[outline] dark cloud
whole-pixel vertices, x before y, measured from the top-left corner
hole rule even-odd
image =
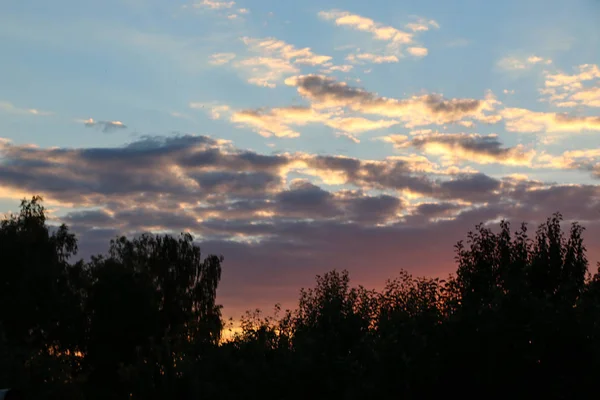
[[[308,182],[301,181],[292,184],[290,190],[282,191],[275,196],[277,211],[285,215],[292,215],[298,218],[309,218],[322,217],[326,218],[338,216],[342,214],[342,210],[337,206],[333,194],[318,187]]]
[[[469,201],[484,202],[489,201],[495,197],[499,197],[498,195],[494,195],[494,191],[500,191],[502,183],[498,180],[481,173],[474,174],[463,174],[459,175],[454,179],[447,181],[441,182],[437,190],[436,197],[444,199],[461,199]]]
[[[453,269],[452,245],[477,223],[507,218],[517,223],[524,220],[537,224],[556,211],[562,211],[567,219],[584,221],[594,233],[600,219],[600,185],[552,185],[511,177],[497,179],[481,173],[443,173],[434,170],[420,171],[410,159],[363,160],[338,156],[319,156],[301,153],[270,155],[238,150],[228,143],[201,136],[175,136],[165,138],[145,137],[124,147],[109,149],[48,149],[0,144],[0,182],[6,192],[15,191],[46,195],[47,200],[63,202],[62,209],[72,210],[58,219],[67,222],[80,235],[82,256],[106,251],[109,240],[119,234],[131,235],[145,231],[170,232],[192,231],[201,242],[204,254],[215,253],[225,255],[223,286],[219,291],[227,313],[241,312],[252,298],[252,306],[267,306],[279,301],[294,301],[297,287],[312,284],[314,275],[335,267],[349,269],[358,283],[380,285],[402,267],[418,275],[444,275]],[[480,143],[464,145],[479,151],[498,152],[498,144],[488,139]],[[298,175],[312,176],[313,180],[287,180]],[[402,198],[404,190],[423,199]],[[591,249],[600,236],[588,235]],[[328,179],[337,183],[333,186],[315,184]],[[287,288],[288,292],[277,292],[274,288]]]
[[[481,176],[454,176],[452,181],[443,181],[433,173],[419,171],[407,160],[388,159],[379,161],[368,161],[338,156],[317,156],[305,154],[263,155],[247,151],[240,151],[225,143],[201,136],[180,136],[164,138],[148,137],[120,148],[63,149],[46,149],[4,144],[0,148],[3,158],[0,167],[0,182],[7,187],[45,194],[53,198],[74,204],[97,206],[110,201],[141,201],[195,203],[200,201],[221,202],[237,199],[268,197],[270,193],[281,192],[285,186],[283,178],[291,172],[315,174],[326,181],[333,175],[343,183],[354,186],[358,189],[403,190],[444,199],[458,199],[477,200],[491,180]],[[468,189],[459,190],[461,185],[470,185]],[[475,195],[469,197],[469,189]]]
[[[462,114],[476,111],[481,105],[481,101],[474,99],[449,99],[451,100],[444,99],[441,95],[431,94],[424,97],[424,102],[433,113],[439,113],[459,116]]]

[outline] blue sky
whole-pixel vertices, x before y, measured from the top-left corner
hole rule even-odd
[[[447,253],[424,260],[407,256],[406,266],[416,273],[433,274],[451,270],[451,245],[475,223],[504,217],[536,223],[558,209],[568,218],[586,221],[593,229],[598,223],[600,162],[600,3],[592,0],[554,1],[328,1],[112,0],[102,1],[6,1],[0,2],[0,182],[0,212],[13,209],[23,195],[43,194],[56,220],[67,220],[81,236],[84,252],[104,251],[109,238],[120,233],[193,230],[209,252],[222,250],[231,267],[223,297],[233,310],[245,303],[244,296],[253,296],[257,304],[268,304],[264,286],[287,295],[332,264],[329,257],[359,238],[383,254],[373,275],[357,260],[338,259],[360,278],[372,282],[396,269],[394,240],[404,236],[430,238],[433,231],[446,233]],[[331,232],[346,231],[348,238],[322,238],[318,232]],[[168,212],[150,224],[147,213]],[[213,156],[198,163],[199,151]],[[249,269],[262,278],[248,279]],[[424,251],[426,243],[409,246]]]

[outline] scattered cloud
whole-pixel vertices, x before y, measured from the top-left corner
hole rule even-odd
[[[418,18],[415,22],[409,23],[405,26],[408,30],[410,30],[414,32],[420,32],[427,31],[432,28],[439,29],[439,25],[436,21],[432,19],[428,20],[424,18]]]
[[[349,54],[346,58],[346,60],[352,63],[361,63],[366,61],[377,64],[386,63],[392,63],[399,62],[398,56],[393,55],[378,55],[371,53],[360,53],[358,54]]]
[[[353,65],[343,64],[345,65],[332,65],[320,70],[321,73],[326,74],[330,74],[334,72],[340,72],[347,73],[351,71],[354,67]]]
[[[92,118],[82,121],[86,127],[96,127],[100,129],[105,133],[109,133],[118,130],[128,128],[120,121],[97,121]]]
[[[280,81],[284,76],[299,73],[299,66],[318,66],[328,64],[333,57],[313,53],[311,49],[307,47],[303,48],[298,48],[281,40],[273,38],[264,38],[260,39],[247,37],[243,37],[242,40],[248,46],[249,50],[260,54],[260,56],[252,57],[242,60],[236,63],[237,66],[247,71],[250,75],[247,82],[260,86],[272,88],[276,87],[276,82]]]
[[[208,113],[211,119],[215,120],[220,119],[225,115],[229,115],[231,111],[230,106],[222,104],[212,103],[192,102],[188,104],[191,109],[202,110]]]
[[[230,9],[234,7],[236,3],[233,1],[206,0],[201,0],[203,1],[192,4],[192,7],[197,8],[206,8],[216,10],[226,9]]]
[[[0,101],[0,111],[12,114],[22,115],[26,115],[47,116],[54,114],[51,112],[30,108],[31,109],[24,108],[20,108],[9,102],[4,101]]]
[[[335,9],[333,10],[318,12],[319,17],[325,20],[332,21],[338,26],[346,27],[355,30],[370,33],[375,40],[385,42],[386,46],[384,50],[379,51],[377,55],[369,53],[365,53],[363,61],[369,61],[377,63],[388,62],[398,62],[398,57],[401,57],[403,48],[408,46],[413,45],[407,49],[408,54],[417,57],[423,57],[427,55],[427,48],[420,46],[414,46],[415,42],[414,33],[424,32],[432,28],[440,28],[436,21],[419,18],[417,20],[406,25],[406,30],[403,30],[377,22],[367,17],[362,16],[345,11]],[[350,55],[350,59],[360,60],[360,56]]]
[[[563,72],[552,73],[548,72],[545,75],[544,88],[539,91],[543,96],[543,100],[552,103],[558,107],[569,108],[582,106],[589,107],[600,107],[600,68],[594,64],[584,64],[577,67],[577,72],[573,74],[567,74]]]
[[[234,59],[236,58],[236,54],[232,53],[215,53],[217,54],[213,54],[209,57],[210,61],[209,60],[210,64],[215,65],[222,65],[226,64],[230,62]]]
[[[346,26],[359,31],[370,32],[375,39],[396,43],[407,44],[412,43],[413,39],[413,35],[395,28],[378,23],[369,18],[365,17],[345,11],[337,10],[331,10],[329,11],[322,11],[317,15],[326,20],[333,20],[337,26]]]
[[[409,54],[410,54],[416,57],[422,57],[427,56],[428,52],[428,49],[424,47],[409,47],[407,50]]]
[[[351,141],[356,144],[360,143],[360,139],[354,135],[350,133],[346,132],[336,132],[335,135],[336,137],[340,137],[345,138]]]
[[[520,57],[510,56],[500,59],[497,64],[501,69],[511,71],[526,70],[536,65],[547,65],[552,64],[552,60],[544,58],[535,55],[531,55],[526,57]]]

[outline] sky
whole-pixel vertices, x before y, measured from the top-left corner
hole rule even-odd
[[[219,298],[226,316],[237,316],[247,309],[269,309],[276,303],[292,306],[301,287],[311,286],[315,276],[335,268],[349,270],[353,282],[377,288],[403,268],[418,276],[446,276],[455,269],[453,246],[480,222],[493,225],[505,217],[515,226],[526,220],[532,230],[554,212],[562,212],[566,226],[575,219],[585,226],[591,267],[600,259],[600,2],[596,0],[404,1],[158,0],[55,0],[2,0],[0,10],[0,213],[16,211],[20,199],[42,194],[53,223],[65,222],[80,237],[80,257],[106,252],[110,238],[144,232],[169,233],[192,232],[205,253],[225,256]]]

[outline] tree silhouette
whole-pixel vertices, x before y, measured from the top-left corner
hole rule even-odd
[[[289,399],[320,398],[343,399],[388,398],[416,399],[445,397],[480,398],[532,397],[552,399],[593,398],[600,369],[600,269],[590,276],[582,226],[574,222],[567,233],[561,228],[562,216],[555,213],[530,236],[524,223],[513,233],[508,222],[502,221],[497,231],[481,223],[455,246],[457,270],[445,280],[413,276],[402,270],[379,291],[351,286],[349,272],[334,270],[316,278],[315,287],[301,290],[296,309],[282,311],[277,305],[273,316],[255,309],[240,318],[241,331],[224,341],[221,333],[226,329],[216,297],[223,258],[211,255],[205,258],[191,235],[141,235],[133,238],[119,237],[110,242],[108,254],[93,256],[90,261],[75,260],[78,239],[64,226],[48,226],[41,197],[22,202],[20,212],[5,217],[0,224],[0,386],[21,389],[25,398],[48,399]]]

